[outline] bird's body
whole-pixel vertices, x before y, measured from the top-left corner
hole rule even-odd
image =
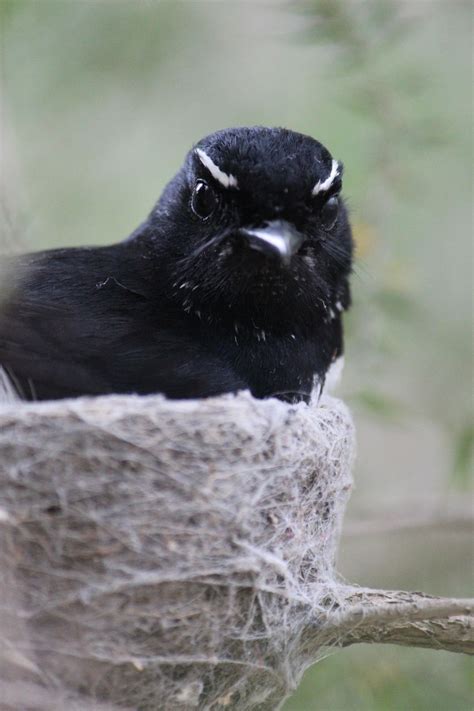
[[[184,166],[167,188],[146,222],[128,240],[108,247],[60,249],[26,255],[10,262],[15,282],[9,298],[0,310],[0,365],[4,367],[23,397],[34,400],[114,393],[162,393],[171,398],[202,397],[248,389],[257,397],[273,396],[292,401],[309,400],[315,381],[321,385],[331,364],[342,354],[341,312],[349,306],[348,276],[351,268],[352,243],[344,207],[338,204],[332,235],[321,222],[322,208],[333,221],[334,206],[324,207],[339,188],[336,164],[322,146],[311,138],[280,129],[231,129],[206,138],[188,156]]]

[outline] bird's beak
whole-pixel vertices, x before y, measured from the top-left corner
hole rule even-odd
[[[264,227],[254,228],[244,228],[238,231],[244,238],[250,248],[259,251],[268,256],[276,258],[285,264],[289,264],[293,255],[296,254],[303,243],[304,237],[289,223],[283,220],[277,220],[266,223]]]

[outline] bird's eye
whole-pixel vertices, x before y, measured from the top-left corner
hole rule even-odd
[[[335,224],[337,220],[339,209],[339,200],[338,196],[331,196],[327,201],[322,207],[320,213],[321,224],[325,230],[330,230]]]
[[[203,180],[198,180],[194,189],[191,200],[191,207],[194,213],[201,219],[208,219],[214,211],[217,205],[218,199],[216,194],[212,187],[208,183]]]

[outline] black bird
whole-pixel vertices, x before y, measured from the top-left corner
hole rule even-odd
[[[0,311],[0,362],[24,398],[38,400],[113,393],[162,393],[171,398],[204,397],[246,389],[259,399],[274,396],[291,402],[308,401],[314,388],[321,390],[330,367],[343,355],[341,314],[351,304],[348,280],[351,270],[353,246],[346,208],[340,197],[342,168],[323,145],[311,137],[281,128],[251,127],[221,130],[199,141],[186,157],[183,167],[167,186],[147,219],[128,239],[112,246],[58,249],[24,255],[7,263],[15,284]]]

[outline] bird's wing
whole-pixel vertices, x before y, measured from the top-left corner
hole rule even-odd
[[[140,295],[111,282],[110,289],[99,289],[82,300],[75,298],[55,298],[54,289],[38,290],[26,287],[14,294],[0,313],[0,364],[5,369],[21,396],[27,399],[53,399],[76,396],[115,393],[162,393],[172,398],[200,397],[244,389],[246,385],[225,362],[211,353],[200,340],[189,334],[183,324],[175,323],[168,313],[159,313],[159,307]]]

